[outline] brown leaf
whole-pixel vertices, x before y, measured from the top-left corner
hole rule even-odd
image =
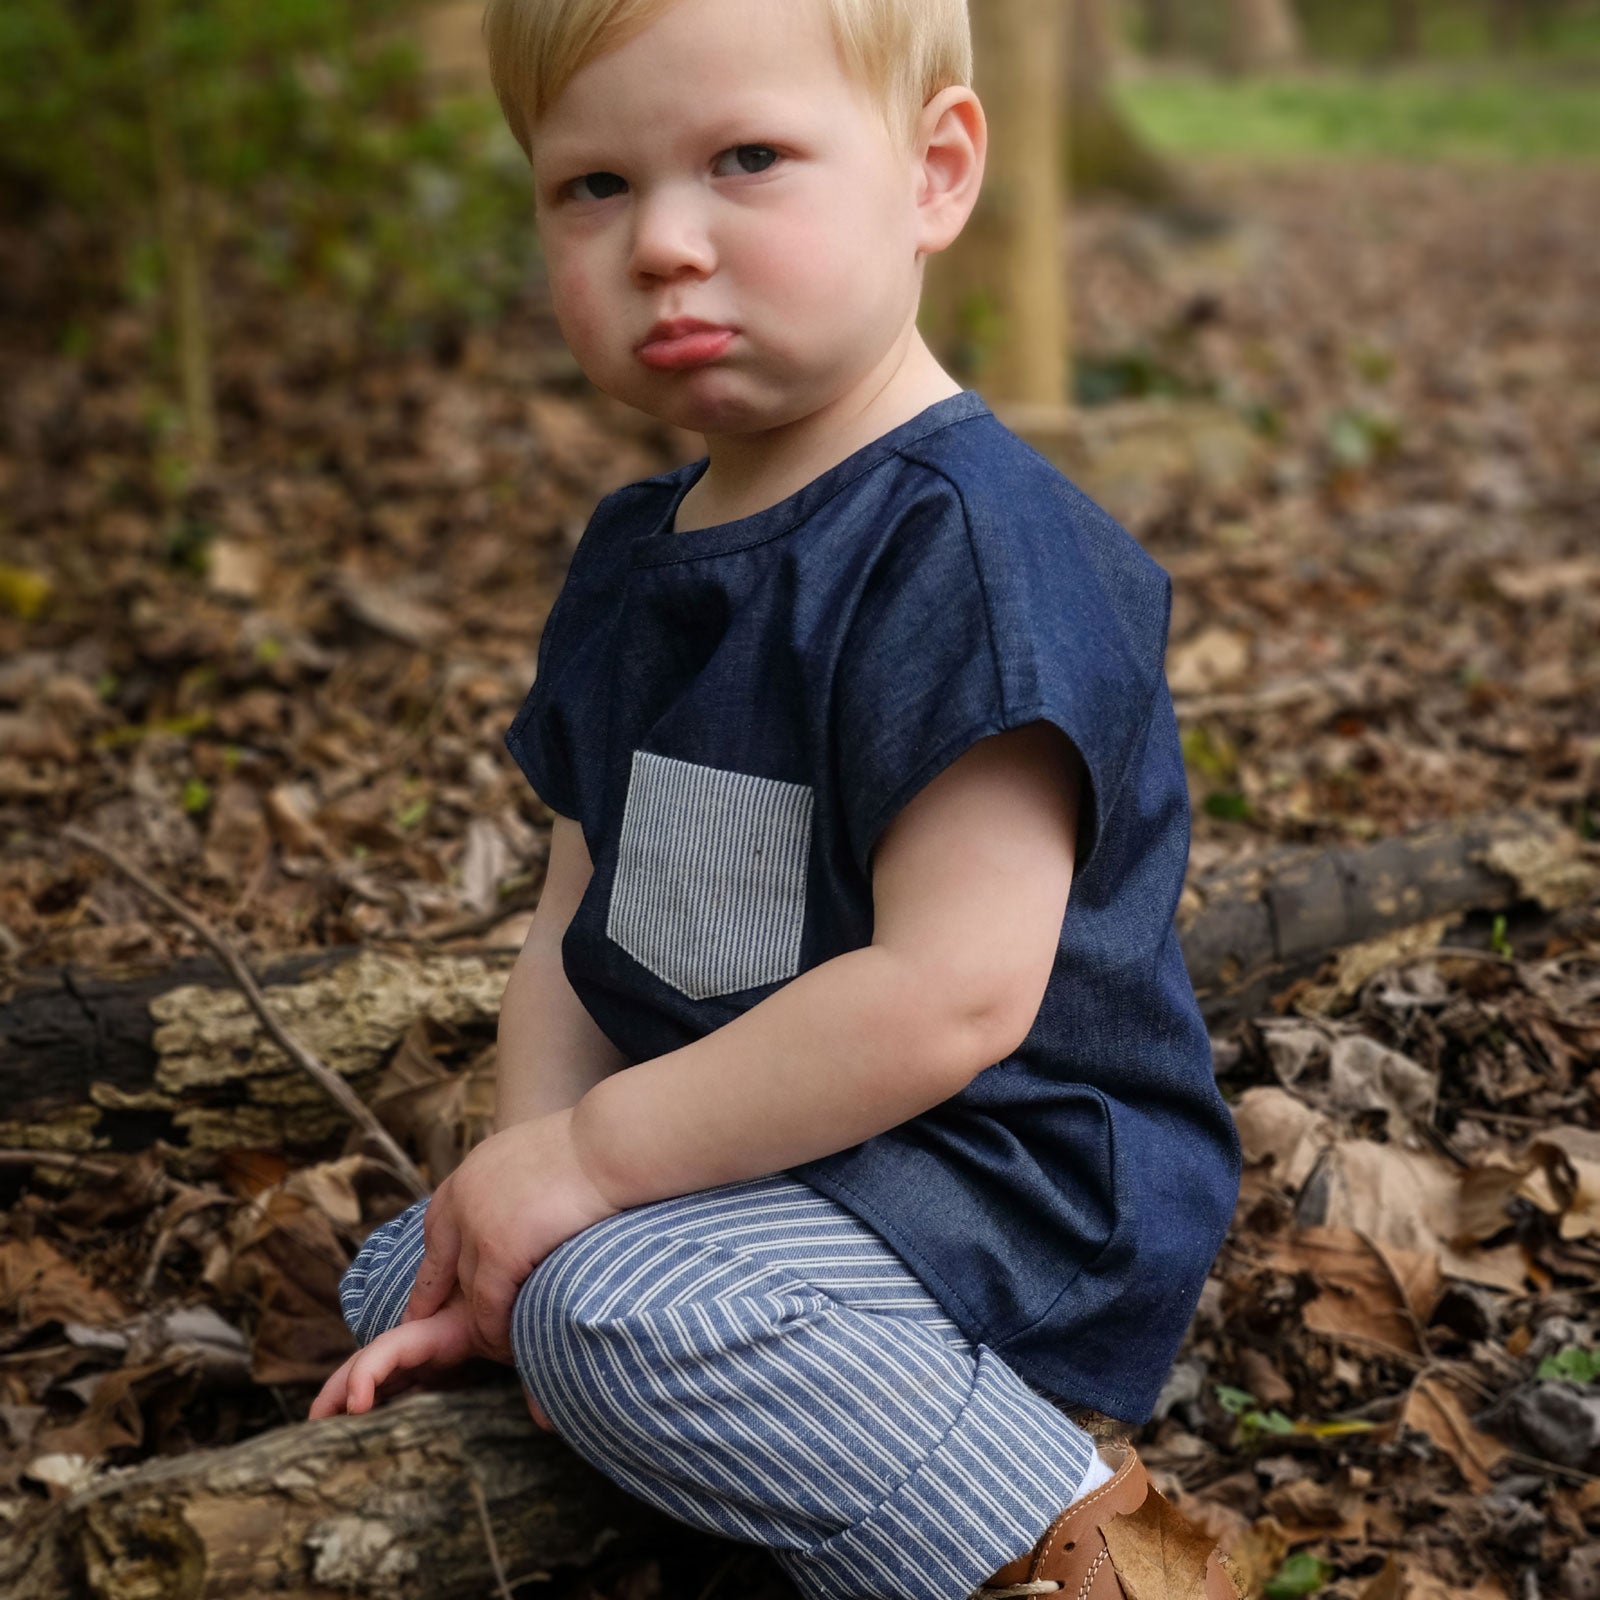
[[[1425,1323],[1443,1285],[1437,1257],[1364,1240],[1358,1233],[1346,1228],[1305,1228],[1279,1243],[1272,1260],[1283,1271],[1308,1271],[1323,1290],[1303,1311],[1306,1327],[1335,1336],[1352,1335],[1410,1354],[1422,1354],[1412,1322]]]
[[[100,1288],[43,1239],[36,1237],[26,1240],[0,1240],[0,1314],[19,1335],[50,1321],[82,1323],[97,1327],[114,1326],[127,1319],[128,1311],[115,1294]]]
[[[1564,1212],[1557,1226],[1562,1239],[1586,1238],[1600,1231],[1600,1134],[1588,1129],[1562,1125],[1545,1130],[1530,1141],[1526,1154],[1541,1159],[1564,1191]]]
[[[1383,1567],[1360,1593],[1360,1600],[1405,1600],[1406,1590],[1404,1572],[1391,1553],[1387,1558]]]
[[[1114,1570],[1129,1600],[1204,1600],[1206,1564],[1214,1542],[1192,1524],[1153,1488],[1136,1511],[1114,1517],[1101,1526]]]
[[[1469,1588],[1463,1588],[1460,1583],[1447,1581],[1432,1573],[1408,1573],[1406,1600],[1506,1600],[1507,1592],[1505,1586],[1492,1576],[1478,1580]]]
[[[1526,1157],[1514,1162],[1501,1152],[1487,1151],[1463,1174],[1458,1209],[1458,1230],[1452,1242],[1459,1247],[1466,1247],[1492,1237],[1511,1226],[1513,1219],[1507,1208],[1509,1200],[1519,1195],[1530,1199],[1526,1186],[1529,1175],[1538,1164]],[[1560,1210],[1552,1195],[1551,1206]]]
[[[1340,1538],[1360,1538],[1367,1524],[1360,1496],[1310,1478],[1305,1478],[1274,1488],[1263,1499],[1263,1506],[1283,1524],[1293,1540],[1329,1535]]]
[[[1421,1378],[1413,1385],[1399,1418],[1400,1422],[1426,1433],[1456,1464],[1466,1482],[1475,1492],[1482,1493],[1488,1489],[1493,1469],[1507,1454],[1506,1448],[1496,1439],[1473,1426],[1460,1402],[1440,1378],[1430,1375]]]
[[[1288,1553],[1289,1537],[1278,1520],[1269,1514],[1259,1518],[1229,1549],[1230,1565],[1238,1575],[1236,1580],[1245,1594],[1258,1595],[1264,1585],[1279,1568]]]

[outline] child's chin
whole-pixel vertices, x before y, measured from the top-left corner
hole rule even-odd
[[[663,420],[681,428],[704,434],[730,434],[753,433],[779,426],[792,419],[792,409],[786,409],[781,400],[768,399],[763,402],[730,391],[731,385],[720,384],[716,378],[709,376],[706,382],[684,385],[681,393],[669,403],[646,407]]]

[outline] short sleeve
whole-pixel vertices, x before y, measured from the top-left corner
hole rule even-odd
[[[555,693],[565,653],[563,646],[565,612],[570,609],[569,597],[574,587],[574,575],[571,569],[545,620],[536,655],[535,678],[504,737],[505,746],[541,800],[552,811],[573,820],[579,819],[574,753],[570,746],[566,721],[557,714]]]
[[[571,758],[549,709],[544,687],[544,674],[542,666],[504,737],[506,747],[534,790],[550,811],[577,820],[578,810]]]
[[[556,615],[553,607],[539,640],[539,655],[531,688],[506,733],[506,747],[537,795],[552,810],[568,819],[578,817],[578,787],[573,775],[573,755],[550,705],[550,660],[556,631],[550,625]]]
[[[1147,738],[1155,688],[1162,680],[1171,580],[1116,523],[1081,515],[1087,497],[1057,497],[1022,507],[965,502],[952,483],[918,497],[885,542],[864,584],[836,666],[833,716],[841,802],[853,857],[864,875],[883,828],[922,787],[982,737],[1043,719],[1059,727],[1082,755],[1088,780],[1080,805],[1077,873],[1087,870],[1110,826],[1118,793]]]

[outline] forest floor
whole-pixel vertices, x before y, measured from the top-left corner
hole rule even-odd
[[[597,496],[693,454],[693,442],[624,411],[577,380],[535,291],[508,321],[407,354],[375,354],[332,299],[287,299],[225,255],[216,294],[224,467],[179,489],[152,423],[153,315],[111,310],[69,357],[40,336],[53,223],[3,238],[0,423],[0,995],[41,968],[161,967],[198,948],[190,934],[58,830],[70,820],[125,851],[250,956],[477,931],[508,951],[525,933],[550,821],[500,742],[532,676],[540,622]],[[1294,170],[1216,161],[1204,170],[1230,229],[1187,228],[1112,202],[1084,206],[1072,229],[1074,310],[1083,369],[1134,404],[1224,407],[1260,442],[1245,466],[1084,475],[1175,579],[1169,670],[1195,802],[1191,875],[1277,844],[1364,842],[1441,818],[1534,805],[1597,849],[1600,779],[1600,171],[1369,163]],[[1351,983],[1303,989],[1216,1039],[1218,1071],[1247,1150],[1240,1209],[1155,1418],[1134,1437],[1162,1487],[1226,1540],[1271,1600],[1585,1597],[1600,1587],[1600,896],[1537,949],[1410,953]],[[183,1180],[213,1197],[169,1236],[145,1185],[165,1148],[131,1159],[115,1184],[5,1153],[0,1276],[0,1513],[15,1526],[101,1467],[224,1443],[297,1419],[347,1340],[333,1293],[340,1264],[396,1198],[364,1212],[337,1150],[312,1169],[259,1150],[182,1162]],[[786,1591],[766,1556],[689,1540],[682,1553],[604,1563],[554,1587],[613,1600]],[[296,1316],[260,1315],[262,1230],[232,1225],[291,1186],[325,1212]],[[177,1340],[131,1361],[128,1330],[173,1305],[208,1306],[249,1356],[230,1382]],[[410,1064],[444,1084],[489,1070],[487,1037]]]

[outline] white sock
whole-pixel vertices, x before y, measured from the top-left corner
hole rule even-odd
[[[1083,1480],[1074,1499],[1073,1504],[1115,1476],[1113,1470],[1096,1450]]]

